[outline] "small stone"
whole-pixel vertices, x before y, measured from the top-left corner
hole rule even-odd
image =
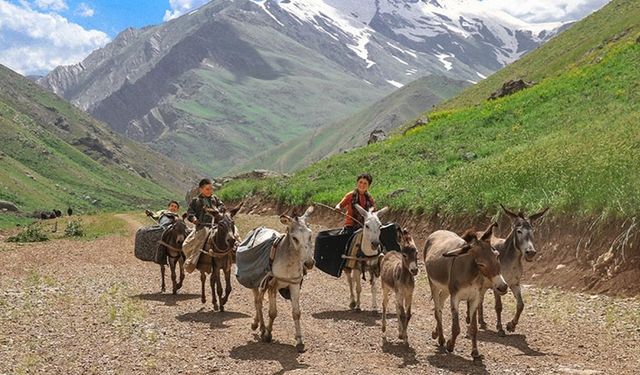
[[[558,264],[556,267],[556,270],[560,270],[561,269],[566,268],[566,265],[562,264]]]

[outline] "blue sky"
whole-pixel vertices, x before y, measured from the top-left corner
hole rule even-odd
[[[0,0],[0,63],[22,74],[44,74],[59,65],[69,65],[82,61],[90,52],[107,44],[121,31],[129,27],[139,28],[150,25],[158,24],[186,13],[208,2],[208,0]],[[546,22],[565,21],[579,19],[606,4],[610,0],[538,0],[534,1],[514,0],[467,0],[478,1],[490,8],[498,9],[529,22]],[[457,0],[438,0],[443,2]]]

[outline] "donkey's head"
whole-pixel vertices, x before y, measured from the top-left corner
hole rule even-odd
[[[287,235],[293,248],[299,252],[305,268],[310,270],[315,264],[313,257],[311,240],[312,234],[308,221],[308,217],[313,211],[313,206],[309,206],[302,216],[297,216],[295,213],[290,216],[284,214],[279,217],[282,224],[286,225],[287,229]]]
[[[239,206],[228,210],[225,207],[220,210],[214,208],[209,211],[213,215],[216,226],[216,230],[213,239],[216,249],[220,251],[225,251],[234,247],[239,240],[239,235],[234,221],[234,217],[239,211],[242,206],[242,202]]]
[[[472,257],[481,274],[492,282],[493,288],[501,294],[507,293],[507,285],[501,273],[500,262],[498,258],[499,252],[491,245],[490,241],[493,229],[497,224],[493,223],[480,235],[477,234],[475,228],[469,229],[461,237],[467,242],[462,247],[448,252],[443,255],[446,257],[453,257],[468,254]]]
[[[364,220],[363,224],[362,241],[361,249],[366,256],[374,256],[380,252],[381,243],[379,238],[380,234],[380,229],[382,225],[379,216],[385,213],[389,207],[385,207],[375,212],[370,207],[369,211],[365,210],[358,204],[354,206],[362,216]]]
[[[534,234],[533,223],[545,215],[549,208],[548,207],[537,213],[530,216],[528,216],[521,212],[517,214],[513,212],[501,205],[504,212],[511,218],[512,226],[513,246],[522,253],[526,261],[531,262],[537,253],[534,244]]]
[[[168,242],[173,242],[173,245],[178,248],[182,248],[182,245],[186,237],[187,233],[187,227],[183,220],[175,219],[174,223],[168,228],[165,235]]]
[[[418,270],[417,261],[418,253],[417,248],[414,241],[412,237],[406,228],[398,229],[398,235],[399,241],[401,248],[401,252],[403,255],[403,263],[411,272],[414,276],[418,274]]]

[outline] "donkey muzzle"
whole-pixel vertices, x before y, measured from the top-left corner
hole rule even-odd
[[[524,252],[525,260],[528,262],[532,262],[534,259],[537,253],[535,250],[528,250]]]
[[[311,259],[304,262],[304,268],[308,270],[311,270],[315,265],[315,260]]]

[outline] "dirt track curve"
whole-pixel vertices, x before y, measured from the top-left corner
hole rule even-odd
[[[213,312],[209,293],[207,304],[203,305],[199,297],[200,280],[197,274],[187,275],[184,288],[177,295],[159,294],[159,266],[136,259],[133,255],[133,235],[125,237],[112,236],[90,241],[59,240],[47,243],[22,245],[0,243],[0,373],[136,374],[140,373],[301,374],[494,374],[640,374],[640,299],[619,299],[528,287],[524,289],[526,307],[516,332],[503,338],[496,335],[494,327],[493,299],[489,294],[485,303],[489,330],[479,333],[479,349],[484,358],[482,363],[472,363],[470,355],[470,342],[462,334],[453,354],[441,352],[431,338],[434,318],[426,278],[422,264],[414,297],[413,317],[409,327],[409,347],[398,341],[395,315],[391,314],[390,326],[384,339],[380,329],[380,314],[369,311],[358,313],[348,311],[348,293],[345,279],[336,279],[314,269],[305,280],[302,293],[302,327],[308,352],[297,354],[290,305],[282,299],[277,300],[279,315],[274,326],[274,343],[261,343],[250,329],[253,312],[251,293],[236,283],[225,313]],[[259,224],[281,229],[276,217],[240,215],[238,221],[242,234]],[[511,320],[515,304],[509,294],[505,300],[504,322]],[[368,285],[363,292],[363,308],[370,311],[371,301]],[[124,214],[132,230],[143,224]],[[450,332],[450,315],[445,311],[445,332]]]

